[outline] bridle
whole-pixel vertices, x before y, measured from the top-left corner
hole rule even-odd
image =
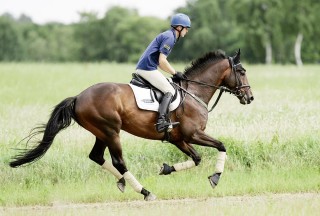
[[[240,76],[245,74],[245,70],[242,66],[240,62],[236,64],[235,65],[233,58],[228,56],[228,60],[231,67],[231,69],[235,77],[236,82],[236,86],[234,89],[230,89],[227,87],[223,85],[218,86],[198,81],[191,80],[186,77],[182,79],[188,82],[196,83],[196,84],[212,88],[219,89],[220,91],[218,96],[215,102],[212,106],[210,110],[207,111],[210,112],[215,108],[219,101],[222,95],[222,93],[227,92],[239,98],[243,98],[246,94],[240,90],[243,88],[250,88],[250,85],[243,85]],[[181,85],[176,85],[178,84],[174,83],[176,87],[177,87],[187,94],[189,95],[197,101],[208,109],[208,105],[195,95],[187,91],[187,89],[182,88]]]
[[[241,80],[241,75],[245,75],[246,70],[243,68],[241,63],[240,62],[236,64],[235,64],[233,59],[232,57],[228,57],[229,63],[231,65],[232,71],[235,77],[236,83],[237,86],[235,88],[231,93],[237,97],[241,97],[240,98],[244,96],[244,93],[242,92],[241,91],[242,88],[250,88],[250,85],[243,85],[242,81]]]

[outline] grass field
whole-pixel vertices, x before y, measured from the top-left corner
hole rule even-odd
[[[202,162],[199,167],[183,172],[173,174],[169,176],[161,176],[157,174],[163,162],[171,164],[184,161],[188,158],[170,144],[138,138],[122,132],[122,141],[125,159],[129,169],[141,182],[145,187],[157,195],[160,200],[188,198],[200,198],[279,193],[320,192],[320,117],[319,113],[320,103],[320,66],[306,66],[299,68],[292,66],[246,66],[255,100],[251,105],[242,106],[236,98],[228,94],[224,95],[210,116],[206,131],[214,137],[224,142],[227,149],[228,157],[224,173],[217,188],[212,190],[206,177],[214,172],[216,150],[195,146],[202,156]],[[103,64],[0,64],[0,100],[0,206],[48,205],[56,202],[71,203],[90,203],[112,201],[142,200],[141,196],[128,187],[123,195],[115,186],[116,179],[88,159],[95,138],[89,133],[75,124],[58,135],[52,147],[40,161],[23,168],[13,169],[8,166],[11,157],[17,153],[16,148],[25,148],[25,143],[17,143],[27,135],[33,127],[46,122],[53,107],[63,99],[77,94],[89,86],[99,82],[129,82],[135,65]],[[184,65],[176,65],[177,69],[183,70]]]

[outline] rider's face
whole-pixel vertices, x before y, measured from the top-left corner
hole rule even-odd
[[[188,33],[188,28],[183,28],[183,30],[181,32],[180,36],[183,37]]]

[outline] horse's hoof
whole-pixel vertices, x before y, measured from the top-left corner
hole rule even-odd
[[[210,183],[213,189],[214,188],[217,186],[217,185],[219,181],[221,173],[214,173],[213,175],[208,177]]]
[[[153,201],[157,199],[155,198],[157,198],[154,194],[150,193],[148,195],[144,197],[144,200],[147,201]]]
[[[125,180],[126,179],[122,178],[118,180],[120,181],[117,182],[117,186],[119,190],[123,193],[124,193],[126,184],[125,185]]]
[[[171,167],[165,163],[163,163],[163,165],[160,170],[159,175],[167,175],[171,174],[172,170],[172,167]]]

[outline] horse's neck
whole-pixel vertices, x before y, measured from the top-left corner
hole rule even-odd
[[[212,86],[206,86],[193,83],[194,84],[189,85],[189,86],[188,90],[192,93],[194,94],[207,104],[209,103],[212,97],[216,91],[218,89],[213,86],[218,86],[222,83],[224,75],[224,72],[228,69],[229,65],[224,63],[226,62],[222,61],[208,67],[196,76],[192,77],[190,77],[190,79],[198,82],[205,83]]]

